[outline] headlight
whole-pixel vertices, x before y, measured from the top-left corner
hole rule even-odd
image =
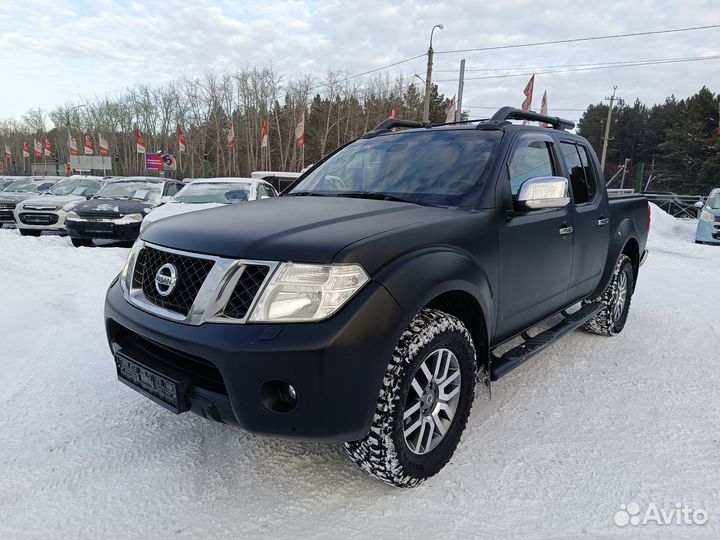
[[[327,318],[337,311],[370,280],[361,266],[355,264],[341,265],[326,265],[282,263],[269,281],[249,318],[250,322],[300,322],[317,321]]]
[[[120,276],[120,281],[121,287],[126,294],[130,291],[132,283],[132,274],[131,270],[134,268],[138,255],[145,243],[139,240],[134,243],[134,244],[129,254]]]
[[[141,222],[143,219],[143,215],[139,213],[129,214],[125,215],[120,218],[112,221],[116,223],[132,223]]]
[[[715,219],[714,215],[707,211],[703,210],[700,215],[700,219],[709,222],[714,223]]]
[[[67,203],[62,207],[63,212],[64,211],[69,211],[77,205],[81,201],[72,201]]]
[[[80,219],[79,215],[75,212],[73,211],[69,211],[66,217],[67,220],[80,220]]]

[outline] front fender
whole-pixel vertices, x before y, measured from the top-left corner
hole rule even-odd
[[[374,280],[384,286],[395,299],[410,319],[435,298],[447,292],[460,291],[467,293],[475,299],[482,312],[489,333],[494,326],[494,313],[492,309],[493,289],[487,274],[484,269],[463,252],[446,247],[428,247],[405,254],[384,267],[375,275]]]

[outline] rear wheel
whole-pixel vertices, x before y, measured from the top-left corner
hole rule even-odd
[[[74,247],[88,247],[92,246],[92,240],[88,239],[76,238],[71,238],[71,241]]]
[[[20,234],[24,236],[32,236],[36,237],[40,235],[42,231],[40,230],[24,229],[19,229]]]
[[[630,259],[625,255],[621,255],[617,263],[610,282],[601,296],[594,300],[589,300],[585,303],[598,302],[603,303],[603,309],[592,319],[583,326],[586,331],[600,335],[612,336],[622,331],[627,321],[632,295],[634,291],[634,273]]]
[[[459,319],[438,310],[425,309],[418,314],[403,334],[386,371],[370,432],[364,439],[344,444],[348,454],[364,470],[386,482],[399,487],[413,487],[440,471],[451,458],[464,431],[474,398],[476,355],[472,339],[467,329]]]

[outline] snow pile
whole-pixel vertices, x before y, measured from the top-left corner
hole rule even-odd
[[[650,239],[654,241],[656,236],[666,240],[681,240],[694,242],[696,227],[697,229],[697,221],[687,220],[678,220],[666,212],[654,203],[650,203],[651,211],[651,224]]]
[[[650,257],[641,271],[626,329],[613,339],[575,332],[492,386],[492,401],[477,400],[459,449],[444,471],[415,490],[396,490],[376,481],[352,465],[340,446],[296,443],[262,438],[187,414],[176,416],[117,382],[103,327],[103,300],[106,287],[123,265],[127,248],[74,248],[61,237],[25,238],[12,229],[0,232],[0,538],[115,538],[119,539],[190,538],[374,538],[381,539],[420,538],[716,538],[720,536],[720,449],[717,426],[720,415],[720,369],[717,365],[720,325],[717,289],[720,249],[691,243],[686,226],[654,210]],[[652,502],[669,513],[678,503],[709,512],[707,525],[614,525],[613,515],[633,501],[645,510]]]

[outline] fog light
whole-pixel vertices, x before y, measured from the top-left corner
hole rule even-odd
[[[278,380],[272,380],[264,383],[260,389],[260,399],[263,405],[272,412],[281,413],[287,413],[293,410],[297,404],[297,393],[294,387],[286,381]]]

